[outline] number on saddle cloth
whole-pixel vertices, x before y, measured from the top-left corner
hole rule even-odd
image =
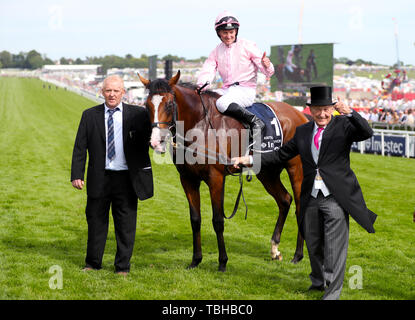
[[[247,110],[254,114],[264,122],[265,127],[262,131],[261,141],[260,145],[257,143],[254,144],[253,149],[254,151],[263,153],[266,152],[271,152],[278,149],[282,146],[283,138],[283,134],[280,122],[278,118],[272,108],[267,105],[263,103],[254,103],[253,105],[247,108]]]

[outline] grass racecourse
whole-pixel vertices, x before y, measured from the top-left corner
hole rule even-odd
[[[271,261],[270,256],[270,239],[277,217],[277,207],[255,177],[251,183],[245,183],[245,195],[249,207],[248,220],[244,219],[243,205],[234,219],[225,222],[225,239],[229,258],[227,273],[219,273],[216,237],[211,222],[212,217],[207,187],[202,186],[202,242],[204,257],[199,267],[193,270],[186,269],[192,258],[192,236],[187,202],[179,181],[178,173],[172,164],[158,164],[153,161],[155,188],[155,197],[139,204],[137,231],[131,271],[126,278],[114,274],[113,263],[116,246],[113,224],[111,220],[102,271],[82,272],[86,248],[87,230],[85,215],[86,192],[75,190],[70,183],[70,167],[73,144],[82,111],[96,103],[62,89],[43,89],[41,81],[33,79],[0,78],[0,217],[0,299],[8,300],[23,299],[35,300],[44,299],[109,299],[160,300],[192,299],[312,300],[321,299],[322,293],[308,293],[310,269],[306,247],[303,260],[297,265],[290,264],[295,248],[297,230],[293,204],[287,219],[280,248],[284,261]],[[351,163],[362,187],[368,207],[378,214],[375,234],[369,234],[350,219],[350,240],[342,300],[415,299],[415,223],[411,220],[415,206],[415,160],[371,155],[351,154]],[[227,214],[231,212],[238,189],[238,178],[228,178],[225,203]],[[283,172],[283,181],[290,191],[287,175]]]

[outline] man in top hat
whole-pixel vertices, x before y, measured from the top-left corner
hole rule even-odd
[[[333,103],[331,87],[324,86],[310,88],[311,95],[310,110],[313,120],[298,127],[293,138],[277,151],[272,153],[261,154],[261,164],[266,166],[284,162],[300,154],[302,162],[304,176],[301,192],[299,224],[300,230],[306,241],[311,267],[310,279],[312,284],[309,290],[315,290],[326,291],[322,299],[339,299],[343,284],[348,246],[349,226],[349,214],[366,230],[370,233],[375,233],[373,226],[377,215],[367,208],[357,179],[350,167],[349,153],[353,142],[366,140],[372,136],[373,132],[366,120],[355,111],[340,101]],[[253,160],[252,155],[233,159],[235,168],[240,164],[251,165]],[[335,117],[331,114],[336,110],[341,114]]]

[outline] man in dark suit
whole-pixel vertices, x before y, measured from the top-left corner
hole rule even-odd
[[[300,154],[302,162],[304,177],[301,191],[299,225],[306,242],[312,271],[310,277],[312,283],[310,290],[326,291],[322,299],[339,299],[343,284],[347,254],[349,230],[349,214],[366,230],[370,233],[375,233],[373,225],[377,216],[367,208],[357,178],[351,169],[349,156],[351,148],[351,144],[355,141],[362,141],[371,137],[373,132],[366,120],[353,110],[340,101],[336,104],[332,102],[331,87],[311,87],[311,103],[308,103],[313,120],[297,128],[294,137],[276,152],[263,154],[261,158],[261,165],[266,166],[287,161]],[[237,168],[239,164],[252,165],[253,158],[249,156],[233,159]],[[332,117],[334,110],[338,111],[341,115]]]
[[[102,91],[106,103],[91,108],[84,111],[80,122],[73,151],[71,174],[71,181],[74,188],[82,189],[84,185],[84,177],[87,152],[89,157],[87,176],[87,196],[86,215],[88,226],[88,238],[85,270],[100,269],[108,231],[109,217],[109,210],[111,205],[117,244],[117,250],[115,258],[115,272],[125,276],[130,271],[130,260],[132,255],[135,238],[137,211],[137,199],[144,200],[153,196],[153,181],[150,157],[148,153],[151,130],[151,123],[146,109],[136,106],[129,105],[121,102],[122,98],[125,93],[123,80],[117,76],[109,76],[104,81]]]

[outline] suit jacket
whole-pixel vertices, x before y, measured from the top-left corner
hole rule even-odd
[[[352,111],[351,117],[341,115],[333,117],[324,131],[317,165],[313,159],[311,149],[314,120],[297,127],[294,137],[276,152],[263,154],[261,158],[261,165],[271,165],[280,162],[285,162],[300,154],[302,163],[304,178],[302,183],[301,192],[299,224],[301,233],[304,235],[303,221],[304,213],[310,199],[317,168],[323,180],[331,193],[344,210],[352,216],[354,220],[370,233],[375,233],[373,226],[377,215],[368,209],[365,203],[361,189],[357,179],[350,167],[350,154],[351,146],[354,141],[362,141],[372,137],[373,131],[365,120],[357,112]]]
[[[104,188],[105,163],[106,151],[106,141],[104,107],[104,103],[84,111],[80,122],[73,151],[71,173],[71,181],[78,179],[84,180],[85,167],[88,150],[89,161],[88,165],[86,185],[88,196],[95,198],[103,196]],[[144,108],[123,103],[123,141],[124,152],[129,171],[130,178],[137,197],[141,200],[149,198],[153,196],[153,180],[150,157],[149,156],[149,143],[151,132],[151,123],[147,110]]]

